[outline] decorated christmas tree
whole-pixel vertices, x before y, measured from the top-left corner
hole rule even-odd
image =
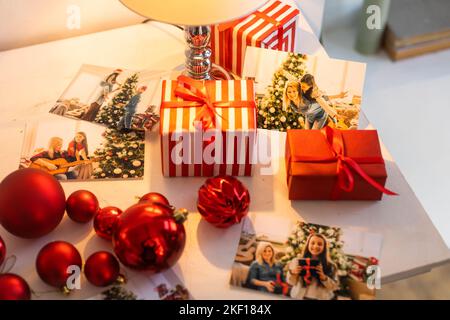
[[[283,96],[287,82],[291,80],[299,81],[306,72],[306,64],[305,66],[306,55],[289,53],[286,59],[278,70],[274,74],[272,84],[267,89],[265,96],[259,99],[258,104],[258,128],[273,129],[281,131],[285,131],[288,129],[299,129],[304,127],[304,120],[303,116],[290,110],[284,111],[282,107],[283,103]]]
[[[130,100],[135,93],[138,81],[138,74],[135,74],[126,79],[126,80],[120,89],[119,93],[116,94],[109,104],[103,107],[99,112],[96,117],[95,122],[105,124],[110,127],[117,127],[118,123],[124,114],[124,107]]]
[[[280,260],[283,265],[287,265],[293,259],[300,256],[302,253],[306,244],[307,239],[311,232],[324,235],[328,240],[330,258],[336,266],[338,270],[338,275],[342,277],[347,275],[350,267],[351,267],[351,263],[347,255],[343,251],[343,242],[341,241],[342,231],[340,228],[336,228],[298,222],[288,240],[288,247],[286,251],[286,255]]]
[[[101,145],[94,153],[96,157],[101,158],[98,167],[94,169],[94,177],[103,179],[108,178],[139,178],[143,176],[144,168],[145,131],[132,131],[128,133],[123,133],[116,129],[109,128],[105,130],[103,135],[105,140]]]

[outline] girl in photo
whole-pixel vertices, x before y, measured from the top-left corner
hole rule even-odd
[[[122,70],[117,68],[114,72],[107,76],[105,80],[100,83],[101,89],[102,87],[102,92],[99,96],[96,101],[92,103],[87,111],[81,118],[83,120],[90,121],[90,122],[94,121],[102,105],[105,101],[110,93],[117,90],[113,90],[113,86],[117,84],[117,77],[121,74]]]
[[[277,279],[285,282],[284,274],[281,266],[275,261],[275,251],[273,246],[268,242],[259,242],[255,256],[255,260],[251,264],[247,278],[247,286],[260,291],[273,293],[275,292]]]
[[[89,155],[87,137],[84,132],[77,132],[73,140],[69,143],[67,152],[68,160],[71,162],[83,160],[89,160],[88,153]],[[80,179],[88,179],[92,176],[93,168],[91,162],[86,164],[82,164],[68,170],[74,175],[75,178]]]
[[[299,258],[294,258],[290,263],[287,278],[288,283],[292,285],[291,298],[301,299],[330,300],[334,298],[334,291],[339,290],[339,285],[337,275],[337,269],[329,256],[327,239],[322,234],[310,234],[306,242],[301,258],[317,259],[319,262],[316,268],[316,272],[317,276],[312,277],[308,285],[301,275],[302,267],[299,262]]]
[[[39,166],[45,168],[50,171],[58,170],[58,167],[50,161],[62,158],[68,161],[68,157],[67,152],[62,151],[63,140],[59,137],[52,137],[49,141],[48,149],[37,154],[30,158],[30,161],[34,164]],[[55,174],[54,177],[58,180],[66,180],[70,178],[74,178],[73,173],[67,172],[68,173]]]
[[[337,112],[331,107],[330,99],[345,98],[348,92],[343,92],[337,95],[327,96],[320,92],[314,78],[311,74],[305,74],[300,81],[301,91],[305,102],[308,106],[304,112],[305,118],[305,129],[322,129],[326,124],[329,116],[335,123],[338,116]]]
[[[307,103],[304,100],[302,95],[300,83],[296,81],[289,81],[286,85],[283,97],[283,110],[285,111],[292,110],[293,112],[302,114],[302,117],[299,118],[299,120],[301,127],[305,127],[304,117],[303,117],[308,107]]]

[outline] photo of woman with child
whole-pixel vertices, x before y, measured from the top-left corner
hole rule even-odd
[[[332,100],[345,98],[347,96],[347,92],[342,92],[337,95],[326,95],[320,91],[316,83],[313,75],[309,74],[305,74],[300,81],[289,81],[286,85],[284,93],[283,110],[286,111],[292,111],[301,114],[305,120],[303,125],[305,129],[320,129],[325,126],[330,118],[335,123],[338,121],[339,117],[338,113],[334,110]]]

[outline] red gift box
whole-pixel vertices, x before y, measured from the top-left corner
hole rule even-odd
[[[227,23],[211,26],[211,37],[212,61],[218,64],[239,76],[242,75],[245,54],[247,46],[251,46],[283,51],[295,52],[296,34],[296,30],[298,22],[299,10],[280,1],[276,0],[271,0],[261,8],[253,13],[243,18]]]
[[[162,88],[161,120],[160,126],[163,176],[175,177],[228,175],[239,176],[250,176],[252,172],[253,154],[256,141],[256,108],[254,100],[254,88],[253,81],[249,80],[197,81],[184,76],[179,76],[177,80],[164,80]]]
[[[381,200],[383,194],[396,195],[395,193],[385,188],[387,174],[382,156],[377,130],[339,130],[326,127],[321,130],[288,130],[286,144],[286,157],[287,181],[290,200]]]

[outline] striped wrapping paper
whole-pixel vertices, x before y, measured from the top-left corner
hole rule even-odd
[[[226,174],[236,176],[250,176],[252,172],[252,160],[256,138],[256,110],[254,102],[254,85],[252,80],[243,80],[203,81],[212,102],[227,101],[250,101],[253,107],[231,107],[215,108],[216,114],[216,128],[212,131],[208,130],[204,131],[198,127],[194,126],[194,120],[201,107],[165,107],[163,102],[185,101],[174,93],[178,84],[177,80],[164,80],[162,88],[162,98],[160,128],[161,138],[162,165],[163,175],[171,177],[204,176],[214,176],[220,174]],[[202,156],[206,150],[215,157],[213,163]],[[212,132],[217,134],[215,140],[210,139]],[[216,152],[210,152],[215,147]]]
[[[242,76],[246,46],[251,46],[271,49],[283,51],[295,51],[296,34],[296,30],[298,22],[299,10],[277,0],[272,0],[254,13],[242,19],[229,23],[211,26],[211,39],[212,61],[231,71],[237,75]]]

